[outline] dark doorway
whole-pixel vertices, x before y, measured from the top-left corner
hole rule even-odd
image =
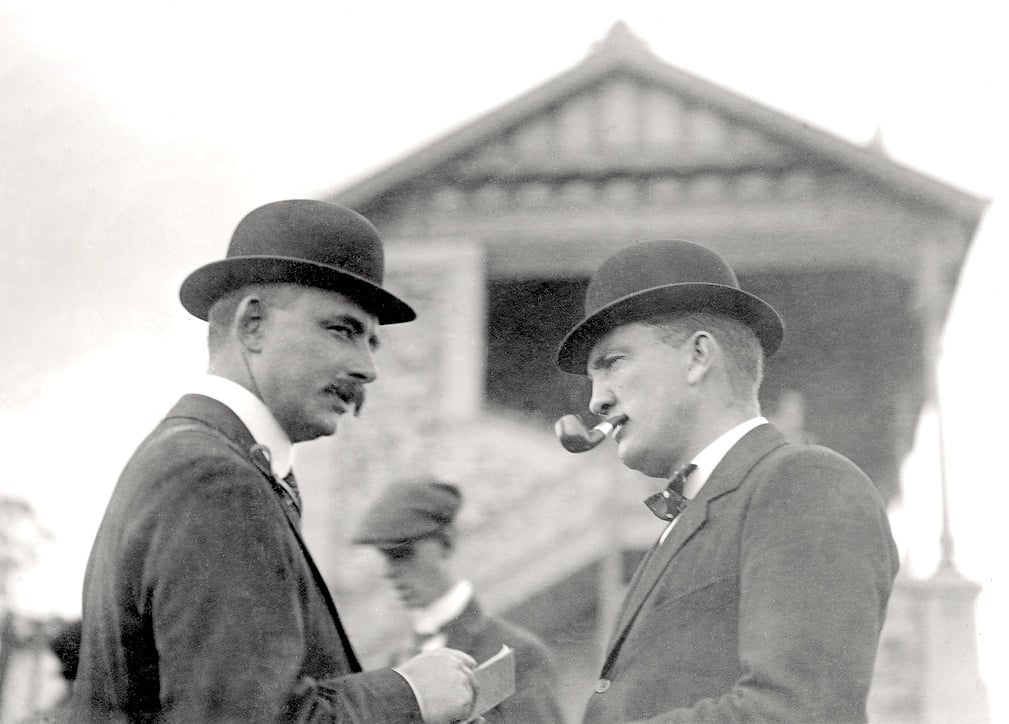
[[[562,372],[555,366],[556,351],[564,335],[582,316],[587,279],[522,279],[491,281],[488,286],[487,354],[486,395],[491,405],[550,422],[568,412],[587,413],[590,389],[586,378]]]

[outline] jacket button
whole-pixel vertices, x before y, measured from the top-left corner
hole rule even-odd
[[[610,687],[610,680],[605,678],[600,678],[597,682],[594,688],[596,693],[605,693]]]

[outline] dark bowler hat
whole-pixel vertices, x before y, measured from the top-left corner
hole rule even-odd
[[[558,351],[558,365],[563,371],[585,375],[589,352],[598,339],[619,325],[648,318],[662,313],[707,311],[720,313],[741,320],[753,330],[767,355],[773,354],[779,347],[784,334],[783,320],[769,304],[740,288],[736,275],[721,256],[700,244],[678,240],[654,240],[637,243],[613,255],[602,264],[591,279],[586,293],[585,316],[565,337]]]
[[[339,292],[376,316],[381,324],[407,322],[416,318],[413,308],[381,287],[384,269],[384,255],[382,243],[377,231],[368,220],[353,210],[331,203],[315,200],[286,200],[266,204],[248,213],[235,229],[225,259],[202,266],[190,274],[181,285],[180,298],[183,306],[196,317],[207,320],[210,307],[224,295],[248,284],[277,282],[290,283]]]
[[[456,486],[436,480],[420,479],[393,483],[383,491],[367,510],[353,537],[354,543],[381,546],[395,546],[422,538],[439,532],[452,523],[461,503],[461,493]]]

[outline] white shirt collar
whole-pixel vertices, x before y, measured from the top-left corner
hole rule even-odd
[[[756,416],[732,428],[717,438],[695,456],[692,462],[697,467],[688,477],[684,486],[684,496],[692,499],[701,489],[714,470],[731,448],[751,430],[760,425],[768,422],[763,416]]]
[[[473,594],[473,586],[469,581],[463,580],[457,583],[439,598],[424,608],[412,612],[412,626],[415,633],[422,635],[431,635],[436,633],[444,626],[459,616],[468,604]]]
[[[737,425],[721,435],[696,455],[692,462],[696,467],[689,475],[684,485],[684,496],[689,499],[695,497],[707,481],[713,471],[733,446],[748,432],[758,426],[768,422],[764,417],[758,416]],[[663,543],[672,529],[680,518],[676,517],[666,525],[659,538],[659,546]]]
[[[293,444],[265,404],[251,392],[239,384],[226,378],[211,374],[196,378],[193,391],[216,400],[229,407],[247,428],[257,443],[269,448],[271,469],[278,479],[283,480],[291,471],[293,464]]]

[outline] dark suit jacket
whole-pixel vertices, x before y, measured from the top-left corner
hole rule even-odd
[[[882,502],[872,482],[847,459],[822,447],[789,445],[772,425],[762,425],[746,434],[721,461],[695,499],[690,502],[665,541],[639,567],[626,597],[609,649],[624,638],[605,683],[599,682],[584,715],[586,723],[791,722],[806,724],[866,722],[865,704],[887,601],[899,562]]]
[[[446,637],[446,646],[469,653],[479,664],[496,654],[504,643],[514,649],[516,670],[516,693],[483,716],[487,724],[563,724],[564,720],[554,693],[555,681],[554,671],[547,648],[534,634],[504,620],[484,614],[475,598],[472,598],[460,615],[438,631]],[[406,658],[419,652],[414,649],[401,658]]]
[[[74,722],[266,722],[300,720],[354,722],[420,722],[418,706],[407,682],[389,668],[362,674],[329,593],[267,475],[250,460],[247,452],[255,440],[229,408],[205,396],[187,395],[140,446],[127,465],[113,493],[90,556],[84,585],[82,648],[74,699]]]

